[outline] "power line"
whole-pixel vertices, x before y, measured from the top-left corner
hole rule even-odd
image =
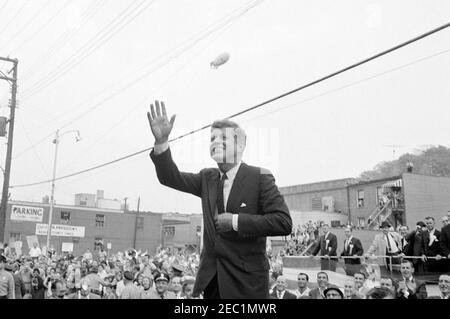
[[[28,99],[28,98],[57,80],[62,76],[71,70],[75,65],[71,64],[73,65],[68,67],[70,68],[66,70],[61,74],[55,78],[52,79],[51,76],[47,76],[47,80],[43,79],[44,83],[38,84],[28,90],[32,92],[28,94],[28,95],[24,97],[24,99]],[[240,15],[244,14],[250,9],[255,6],[255,2],[257,5],[257,2],[261,2],[261,0],[257,0],[259,1],[250,1],[250,3],[254,3],[250,7],[246,8],[244,12],[243,11]],[[174,50],[172,50],[167,53],[165,53],[160,57],[156,59],[151,61],[150,63],[153,63],[153,61],[156,61],[160,58]],[[183,53],[182,51],[181,53],[175,56],[174,58],[175,58]],[[56,74],[62,70],[57,70],[55,74]],[[85,56],[81,58],[84,60]],[[139,68],[140,71],[143,68]],[[135,81],[131,81],[132,84]],[[44,82],[47,81],[47,83]],[[188,49],[183,49],[186,50]]]
[[[442,30],[450,26],[450,23],[445,24],[419,36],[395,46],[389,49],[365,59],[361,61],[339,70],[317,80],[313,81],[298,88],[290,91],[251,107],[227,117],[229,119],[233,118],[261,107],[272,102],[299,91],[342,73],[392,52],[417,41]],[[56,178],[56,180],[64,179],[98,169],[118,162],[147,152],[153,149],[153,147],[149,147],[144,149],[122,157],[84,170]],[[209,128],[212,124],[209,124],[202,127],[172,139],[168,142],[173,142],[194,134]],[[32,186],[51,182],[51,180],[44,181],[33,183],[14,186],[9,186],[13,188]],[[443,55],[443,52],[439,53]]]
[[[38,57],[33,64],[24,71],[24,78],[23,82],[26,82],[33,74],[32,70],[39,69],[47,64],[55,54],[58,50],[65,46],[68,42],[81,28],[75,29],[67,30],[58,37],[52,44],[49,48],[46,53]],[[102,0],[92,3],[81,15],[80,26],[82,26],[89,22],[106,3],[109,0]]]
[[[130,23],[139,15],[145,11],[149,7],[153,4],[155,0],[151,1],[143,0],[135,8],[129,9],[134,3],[129,6],[115,18],[93,38],[86,43],[82,48],[53,70],[47,74],[44,78],[33,85],[27,90],[25,90],[23,100],[27,100],[32,96],[49,86],[66,74],[98,49]],[[133,14],[135,15],[130,18],[128,17]],[[130,9],[130,12],[125,12]],[[121,26],[120,24],[124,22]]]
[[[8,44],[20,35],[26,28],[30,26],[35,19],[39,16],[46,7],[50,4],[51,0],[48,0],[38,11],[35,15],[34,13],[33,15],[19,30],[6,41],[6,44]]]
[[[26,0],[24,0],[23,4],[22,5],[19,9],[14,15],[5,25],[0,31],[0,34],[2,34],[8,27],[11,23],[11,22],[15,21],[16,17],[21,13],[22,13],[23,8],[30,2]]]
[[[124,86],[93,105],[84,112],[59,128],[64,128],[72,124],[85,116],[104,104],[105,103],[141,81],[142,80],[161,68],[193,47],[202,40],[217,31],[236,21],[249,10],[263,1],[259,0],[256,1],[250,1],[251,5],[245,7],[243,11],[239,13],[236,17],[232,16],[231,18],[226,17],[219,20],[219,22],[227,18],[224,22],[214,29],[200,32],[199,38],[192,37],[195,41],[190,44],[187,40],[180,45],[166,52],[155,59],[152,60],[144,66],[140,66],[139,69],[145,68],[152,65],[152,63],[158,61],[166,55],[182,47],[183,50],[170,56],[160,64],[145,72],[144,74],[132,79]],[[45,141],[48,137],[54,135],[51,133],[34,144],[35,146]],[[32,147],[28,147],[13,158],[16,158],[32,149]],[[86,100],[71,109],[76,110],[82,105],[83,105],[90,100]],[[59,116],[50,121],[54,121],[60,118],[61,116]],[[214,26],[219,23],[216,22],[209,26]],[[232,12],[232,14],[238,11],[241,7]],[[111,86],[113,87],[122,82],[119,82]],[[186,48],[181,46],[187,43]],[[67,115],[65,112],[62,116]],[[105,91],[104,89],[101,93]]]
[[[125,115],[121,116],[119,121],[112,125],[110,128],[103,132],[101,136],[88,146],[88,148],[83,151],[84,154],[88,154],[88,152],[108,134],[115,128],[122,124],[126,119],[138,109],[138,107],[142,105],[147,99],[146,96],[133,106],[130,111],[128,111]],[[200,54],[224,33],[234,25],[230,24],[218,34],[208,43],[199,50],[179,68],[164,81],[158,88],[154,89],[155,91],[166,85],[172,79],[184,69],[193,60]],[[80,157],[77,157],[60,170],[64,170],[75,162],[80,160]],[[233,21],[236,22],[237,20]]]
[[[33,34],[26,38],[17,46],[12,50],[11,49],[10,55],[12,55],[15,51],[19,51],[23,46],[31,42],[29,41],[31,40],[51,23],[55,18],[59,17],[59,14],[70,4],[72,0],[67,0],[63,5],[51,18],[46,21],[46,23],[39,28],[36,28],[35,32]]]

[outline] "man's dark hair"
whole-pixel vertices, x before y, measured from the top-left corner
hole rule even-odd
[[[413,268],[414,268],[413,264],[410,260],[404,259],[402,259],[401,264],[403,264],[407,263]]]
[[[329,278],[327,273],[322,271],[317,273],[317,277],[319,277],[320,274],[325,274],[328,281]]]
[[[388,288],[382,287],[376,287],[369,290],[366,295],[367,299],[385,299],[386,297],[390,297],[395,298],[395,294],[390,290]]]
[[[238,140],[238,143],[242,143],[242,145],[246,145],[246,134],[245,132],[237,123],[227,119],[224,119],[220,120],[215,120],[211,126],[211,130],[216,129],[220,129],[233,128]]]
[[[298,279],[298,276],[302,276],[301,275],[305,276],[307,281],[309,282],[309,278],[308,274],[304,273],[299,273],[297,277]]]
[[[426,217],[425,220],[430,219],[428,220],[433,220],[433,222],[435,222],[435,218],[430,216],[428,217]]]

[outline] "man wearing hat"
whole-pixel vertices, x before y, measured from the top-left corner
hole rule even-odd
[[[174,293],[168,290],[170,279],[169,275],[165,273],[159,273],[154,276],[155,288],[149,295],[149,299],[176,299],[176,297]]]
[[[134,277],[133,273],[129,271],[125,271],[123,275],[123,278],[125,286],[120,296],[120,299],[141,299],[141,291],[133,282],[135,278]]]
[[[325,299],[344,299],[344,295],[340,289],[336,287],[330,287],[326,289],[325,289],[324,293],[325,297]]]
[[[389,256],[385,258],[383,257],[376,257],[375,262],[380,266],[381,276],[389,276],[391,269],[391,265],[397,262],[396,258],[389,258],[392,256],[397,256],[401,254],[401,237],[398,233],[390,231],[391,225],[385,221],[381,223],[380,228],[382,232],[376,235],[371,245],[367,251],[364,257],[368,258],[372,255],[379,256]]]
[[[0,299],[15,299],[15,288],[14,279],[11,273],[4,268],[6,267],[11,267],[11,265],[7,264],[6,261],[6,257],[2,255],[0,255]]]

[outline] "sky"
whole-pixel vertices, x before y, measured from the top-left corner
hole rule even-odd
[[[177,115],[171,138],[179,136],[294,89],[449,22],[450,2],[445,0],[425,1],[402,0],[391,1],[205,0],[120,0],[0,0],[0,55],[18,59],[18,95],[10,186],[51,180],[56,147],[52,142],[57,129],[62,135],[57,156],[57,177],[80,171],[153,146],[154,140],[145,114],[153,100],[164,100],[168,113]],[[440,32],[350,71],[234,118],[248,133],[244,162],[271,169],[278,187],[357,176],[382,161],[387,161],[427,145],[450,145],[450,89],[450,27]],[[55,199],[57,204],[73,204],[75,193],[94,193],[99,189],[105,191],[105,197],[121,200],[127,196],[130,209],[135,209],[140,196],[142,210],[160,212],[201,213],[201,201],[197,198],[159,185],[148,151],[127,160],[56,182]],[[209,158],[209,129],[171,143],[174,160],[182,171],[196,172],[215,163]],[[51,192],[51,183],[10,188],[13,200],[39,201]],[[10,87],[6,81],[0,81],[0,115],[9,116]],[[217,69],[210,68],[210,62],[226,51],[231,60]],[[0,165],[4,167],[7,139],[0,137]],[[11,64],[0,62],[0,70],[5,73],[11,69]],[[79,130],[82,140],[76,143],[73,130]]]

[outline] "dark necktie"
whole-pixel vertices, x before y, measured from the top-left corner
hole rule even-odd
[[[221,214],[225,212],[224,201],[224,195],[223,197],[224,189],[224,182],[227,178],[227,177],[226,173],[224,173],[218,184],[217,204],[218,214]]]

